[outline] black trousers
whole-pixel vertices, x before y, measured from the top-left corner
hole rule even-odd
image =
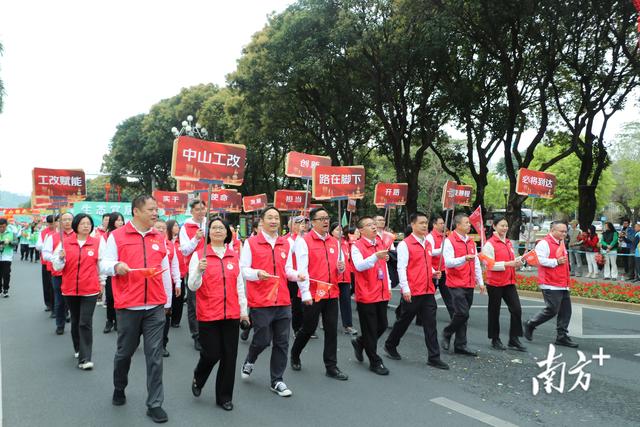
[[[28,250],[29,253],[28,254],[29,259],[32,263],[34,260],[34,252],[37,256],[37,250],[36,252],[35,247],[29,247]],[[36,260],[38,259],[36,255]]]
[[[239,331],[239,318],[206,322],[199,321],[199,338],[202,348],[199,360],[194,372],[194,378],[198,387],[203,388],[215,364],[220,362],[216,377],[215,391],[216,403],[221,404],[231,401],[234,387]]]
[[[435,277],[432,279],[435,286],[439,291],[449,315],[450,318],[453,318],[454,313],[454,309],[451,294],[448,287],[446,283],[446,273],[442,270],[442,275],[440,279],[436,279]]]
[[[0,261],[0,286],[1,290],[6,292],[9,290],[10,284],[9,286],[10,281],[11,271],[11,261]]]
[[[640,279],[640,257],[634,257],[635,265],[635,279]]]
[[[337,334],[338,312],[338,298],[323,299],[310,305],[306,305],[303,312],[303,322],[302,327],[296,335],[291,351],[292,358],[299,359],[301,353],[312,335],[318,326],[320,316],[322,313],[322,320],[324,331],[324,341],[323,360],[327,369],[332,369],[337,367]]]
[[[92,326],[93,316],[97,300],[97,295],[93,296],[65,296],[66,302],[69,308],[71,319],[71,335],[74,348],[74,351],[79,353],[78,359],[80,363],[92,360],[92,343],[93,339]]]
[[[298,295],[299,288],[296,282],[288,282],[288,286],[290,297],[291,302],[292,320],[292,328],[294,332],[298,332],[302,328],[303,324],[303,305],[301,299]]]
[[[500,327],[499,320],[501,308],[501,301],[504,300],[510,313],[510,322],[509,337],[520,337],[523,335],[522,326],[522,310],[517,290],[515,285],[499,286],[494,286],[487,284],[488,302],[488,338],[492,339],[499,338],[500,332]]]
[[[188,323],[190,332],[193,339],[198,339],[199,334],[198,327],[198,322],[196,318],[196,292],[192,291],[187,288],[186,292],[187,292],[186,298],[187,300],[187,309]]]
[[[388,327],[387,312],[388,300],[374,303],[357,303],[357,309],[360,323],[361,335],[356,338],[359,343],[363,347],[372,366],[382,363],[382,360],[377,353],[377,340],[381,337]]]
[[[246,360],[249,363],[255,363],[259,355],[271,344],[273,345],[270,362],[270,374],[271,384],[273,385],[278,381],[282,381],[284,372],[287,364],[291,315],[291,306],[273,306],[271,307],[252,308],[250,311],[250,316],[254,332],[249,348]]]
[[[422,320],[422,324],[426,346],[428,351],[428,360],[437,360],[441,357],[437,337],[437,325],[436,321],[437,305],[434,294],[426,294],[424,295],[412,296],[411,302],[401,301],[402,308],[400,318],[395,322],[391,331],[386,341],[386,345],[392,348],[396,348],[416,315],[420,314]]]
[[[462,348],[466,347],[467,341],[467,323],[469,316],[469,311],[473,302],[474,288],[449,288],[452,299],[452,304],[454,313],[450,323],[444,328],[443,333],[446,337],[450,337],[455,334],[454,348]]]
[[[43,293],[43,297],[46,308],[52,309],[54,305],[54,299],[52,283],[51,278],[51,273],[49,272],[44,264],[41,265],[41,272]]]
[[[560,338],[568,335],[568,328],[572,312],[570,293],[568,290],[549,290],[543,289],[542,291],[544,300],[546,307],[540,312],[530,319],[530,323],[534,328],[556,316],[557,316],[557,336]]]
[[[117,325],[114,305],[114,301],[112,283],[112,279],[109,275],[106,280],[105,287],[105,295],[107,307],[106,310],[106,316],[107,320]]]
[[[171,325],[175,326],[179,325],[182,318],[184,303],[184,296],[186,287],[185,284],[186,283],[185,278],[182,277],[180,285],[181,291],[180,296],[176,297],[175,292],[172,299],[171,316]]]
[[[20,248],[21,260],[26,260],[28,257],[29,245],[27,244],[20,244]]]
[[[345,328],[353,326],[352,316],[351,295],[351,283],[345,282],[343,283],[339,283],[339,292],[340,290],[339,301],[340,313],[342,322],[342,326]]]

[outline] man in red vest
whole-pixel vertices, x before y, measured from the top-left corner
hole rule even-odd
[[[304,280],[298,282],[304,307],[302,328],[297,332],[291,352],[291,367],[298,372],[301,368],[300,354],[316,329],[321,313],[324,329],[324,346],[323,359],[325,364],[327,376],[338,380],[347,380],[348,376],[337,367],[337,344],[338,300],[339,294],[338,277],[345,269],[344,258],[339,258],[339,247],[337,239],[329,234],[330,216],[324,208],[315,208],[310,211],[312,230],[296,241],[295,253],[298,273],[308,277]],[[329,284],[328,290],[321,288]],[[324,282],[321,286],[316,281]]]
[[[185,258],[186,265],[189,265],[190,260],[193,253],[201,250],[204,246],[203,231],[206,226],[206,207],[205,202],[199,199],[194,199],[189,204],[192,217],[187,219],[180,230],[179,237],[180,244],[179,249]],[[191,336],[194,341],[194,347],[197,352],[202,350],[199,339],[198,323],[196,317],[196,301],[195,292],[190,291],[187,287],[187,293],[186,297],[187,303],[187,311],[188,323]]]
[[[572,311],[569,286],[569,268],[567,252],[563,242],[567,233],[567,225],[559,221],[551,223],[551,229],[548,235],[537,243],[535,250],[539,261],[538,274],[538,280],[543,296],[546,307],[524,324],[524,337],[531,342],[534,329],[541,324],[557,315],[557,336],[555,344],[574,348],[578,347],[577,343],[573,342],[568,335],[568,327],[570,322]]]
[[[432,278],[434,271],[431,263],[432,249],[426,238],[429,224],[428,217],[424,213],[418,212],[410,216],[412,234],[405,238],[397,247],[399,285],[402,292],[402,307],[400,319],[395,322],[384,346],[385,353],[392,359],[400,361],[401,357],[396,348],[417,313],[421,314],[423,330],[428,353],[428,365],[441,369],[449,369],[448,365],[441,361],[437,333],[436,319],[437,305],[434,295],[435,287]],[[440,272],[435,272],[436,277],[440,277]]]
[[[240,264],[246,284],[246,291],[251,321],[254,332],[247,356],[241,370],[241,378],[249,379],[259,354],[271,344],[273,345],[270,365],[271,391],[283,397],[291,396],[292,392],[283,381],[283,375],[287,365],[287,361],[291,315],[291,305],[287,281],[305,280],[305,276],[296,272],[292,266],[291,248],[286,238],[279,236],[280,222],[280,213],[274,206],[261,211],[261,230],[246,241],[241,251]]]
[[[450,293],[446,283],[446,274],[444,271],[444,264],[442,260],[442,248],[445,237],[445,223],[443,218],[440,215],[432,217],[430,224],[431,231],[426,238],[432,248],[432,267],[437,271],[441,271],[441,277],[433,277],[434,285],[439,291],[450,318],[452,318],[454,311],[452,306]]]
[[[164,398],[162,376],[163,333],[166,313],[171,308],[172,286],[168,253],[164,236],[153,227],[158,217],[158,209],[155,199],[148,195],[142,195],[135,198],[132,203],[133,219],[109,235],[100,265],[101,273],[111,276],[118,329],[117,349],[114,360],[114,390],[112,402],[116,407],[127,403],[124,391],[128,383],[128,374],[132,357],[140,342],[140,334],[144,339],[144,351],[147,369],[147,414],[155,422],[159,423],[168,421],[167,413],[161,407]]]
[[[449,325],[444,328],[442,335],[442,346],[445,351],[449,350],[451,337],[455,334],[454,353],[477,357],[477,352],[467,349],[467,323],[469,316],[469,311],[472,306],[475,286],[479,284],[482,295],[485,291],[481,267],[477,255],[477,248],[472,238],[468,236],[471,227],[469,217],[465,214],[459,214],[454,217],[455,230],[445,239],[443,246],[443,256],[449,289],[451,294],[454,314]]]
[[[353,244],[351,249],[352,261],[355,268],[355,294],[362,335],[352,340],[356,359],[362,363],[364,350],[367,354],[370,364],[370,370],[379,375],[388,375],[389,371],[384,365],[376,350],[378,338],[386,331],[388,325],[387,314],[387,307],[391,292],[387,268],[388,250],[384,248],[382,240],[376,235],[377,229],[374,219],[368,216],[360,217],[357,224],[361,237]]]
[[[40,257],[41,265],[41,272],[43,292],[45,307],[45,311],[51,311],[51,318],[55,317],[55,313],[53,312],[54,298],[51,277],[50,267],[41,255]],[[56,232],[56,222],[53,215],[47,215],[46,219],[47,227],[41,230],[35,247],[41,254],[44,249],[44,243],[49,235]]]

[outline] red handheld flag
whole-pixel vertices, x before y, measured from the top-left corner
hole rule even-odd
[[[333,285],[330,283],[325,282],[313,279],[310,279],[310,282],[312,282],[316,284],[316,292],[314,297],[314,301],[317,303],[318,302],[322,299],[324,299],[328,298],[330,289]]]
[[[469,220],[471,224],[479,234],[481,239],[481,246],[484,246],[485,240],[485,234],[483,221],[482,216],[482,210],[480,204],[470,216],[469,214]]]
[[[382,240],[383,246],[386,250],[390,250],[395,240],[396,236],[395,234],[385,231],[382,234]]]
[[[559,258],[567,255],[565,254],[567,253],[565,245],[564,240],[562,240],[561,239],[560,244],[556,251],[556,258]]]
[[[492,270],[495,264],[495,260],[480,252],[478,255],[478,258],[486,265],[487,269]]]
[[[277,299],[277,294],[279,283],[279,277],[275,276],[276,277],[271,277],[263,280],[266,282],[265,285],[272,284],[272,287],[269,292],[267,296],[268,301],[269,300],[273,300],[275,302]]]
[[[523,255],[522,258],[528,264],[532,266],[536,266],[539,265],[539,260],[537,254],[534,250],[530,250],[530,251]]]

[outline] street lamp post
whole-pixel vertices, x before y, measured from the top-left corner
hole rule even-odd
[[[199,122],[193,123],[194,119],[192,115],[188,115],[186,120],[181,121],[181,130],[174,126],[171,130],[172,134],[176,137],[183,135],[193,136],[197,137],[201,139],[205,139],[208,137],[208,133],[207,129],[202,126]]]

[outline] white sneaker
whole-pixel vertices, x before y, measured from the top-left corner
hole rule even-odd
[[[280,381],[278,381],[270,388],[271,390],[272,391],[282,397],[288,397],[292,395],[292,391],[288,388],[284,382]]]
[[[246,362],[245,362],[242,367],[241,372],[241,379],[245,379],[249,378],[253,370],[254,366],[254,364]]]
[[[79,357],[79,352],[75,352],[74,354],[74,358],[78,359]]]
[[[91,361],[87,361],[87,362],[80,363],[78,366],[79,369],[85,370],[89,370],[93,369],[94,365]]]

